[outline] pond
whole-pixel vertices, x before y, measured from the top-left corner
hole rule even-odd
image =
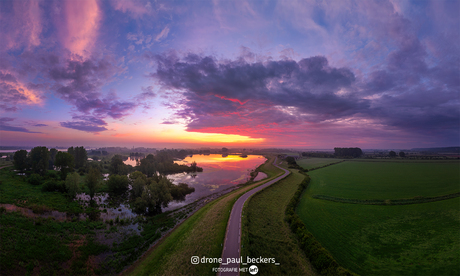
[[[128,159],[123,161],[124,164],[133,166],[134,167],[138,164],[135,162],[138,162],[136,161],[141,159],[144,157],[128,157]]]
[[[233,155],[223,156],[219,154],[210,154],[208,155],[193,155],[179,161],[175,161],[176,163],[189,165],[195,161],[199,167],[203,167],[203,172],[191,173],[181,173],[166,176],[175,184],[185,183],[195,188],[195,192],[186,196],[185,201],[175,202],[171,202],[166,210],[174,209],[183,206],[200,198],[229,188],[239,184],[244,183],[249,180],[251,171],[255,169],[266,161],[265,157],[258,155],[249,155],[246,157],[241,157],[238,155]]]

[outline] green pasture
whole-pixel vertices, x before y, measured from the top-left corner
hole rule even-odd
[[[313,195],[324,195],[344,198],[357,199],[398,199],[411,198],[419,196],[428,197],[440,196],[460,192],[460,162],[455,162],[443,163],[445,162],[417,163],[410,162],[402,163],[380,162],[345,162],[310,172],[311,180],[309,193]]]
[[[242,228],[242,256],[256,257],[260,256],[274,258],[280,263],[279,267],[273,264],[262,264],[258,265],[260,275],[315,275],[306,256],[299,247],[296,240],[284,218],[287,205],[295,193],[304,176],[295,170],[291,170],[291,175],[280,181],[262,190],[247,200],[243,211]]]
[[[296,161],[298,165],[305,169],[311,170],[309,169],[311,169],[320,167],[334,163],[342,161],[344,159],[329,158],[325,158],[307,157],[309,158],[300,159]]]
[[[460,275],[460,197],[427,203],[391,206],[354,204],[336,202],[312,198],[312,195],[321,194],[345,198],[374,199],[387,199],[410,198],[417,196],[435,196],[459,192],[459,163],[387,163],[345,162],[310,172],[311,181],[298,206],[297,212],[308,229],[342,266],[361,275]]]

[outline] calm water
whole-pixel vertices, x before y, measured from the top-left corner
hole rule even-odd
[[[143,159],[143,156],[142,158],[140,157],[129,157],[128,159],[123,161],[124,163],[124,164],[133,166],[134,168],[137,164],[136,163],[138,159]]]
[[[171,202],[167,210],[176,208],[190,203],[202,197],[248,181],[250,172],[260,165],[264,163],[266,159],[262,156],[256,155],[250,155],[245,158],[234,155],[228,155],[227,157],[217,154],[212,154],[208,155],[195,155],[186,158],[175,163],[188,165],[195,161],[199,167],[203,167],[203,172],[193,173],[195,174],[183,173],[168,175],[168,177],[174,184],[182,183],[186,183],[190,186],[195,188],[195,192],[186,196],[185,201],[179,202]]]

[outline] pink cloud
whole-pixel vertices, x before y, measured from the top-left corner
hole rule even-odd
[[[16,1],[12,2],[12,13],[3,14],[0,18],[0,35],[1,33],[0,45],[4,50],[15,49],[22,47],[30,48],[40,45],[40,36],[42,31],[41,12],[40,5],[41,1],[37,0],[32,0],[28,1]],[[0,4],[0,9],[3,7]]]
[[[101,12],[98,4],[96,0],[87,0],[83,1],[68,1],[64,2],[61,16],[61,20],[58,20],[56,26],[58,29],[60,40],[63,46],[75,54],[83,56],[87,56],[91,53],[98,35],[99,24],[101,19]]]

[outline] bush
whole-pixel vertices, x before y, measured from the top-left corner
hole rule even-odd
[[[59,177],[58,172],[53,170],[48,170],[45,176],[46,179],[58,179]]]
[[[37,205],[35,204],[31,206],[32,212],[36,214],[42,214],[46,212],[49,212],[50,210],[49,208],[43,205]]]
[[[33,185],[40,185],[42,180],[42,177],[38,174],[35,173],[31,174],[28,178],[28,182]]]
[[[45,182],[42,187],[42,191],[45,192],[51,192],[58,191],[56,192],[66,193],[67,191],[67,189],[63,181],[59,181],[52,179]]]
[[[174,200],[183,200],[187,194],[189,194],[195,191],[195,189],[194,187],[190,187],[186,184],[184,183],[180,183],[177,185],[172,185],[170,189],[171,196],[172,196]]]

